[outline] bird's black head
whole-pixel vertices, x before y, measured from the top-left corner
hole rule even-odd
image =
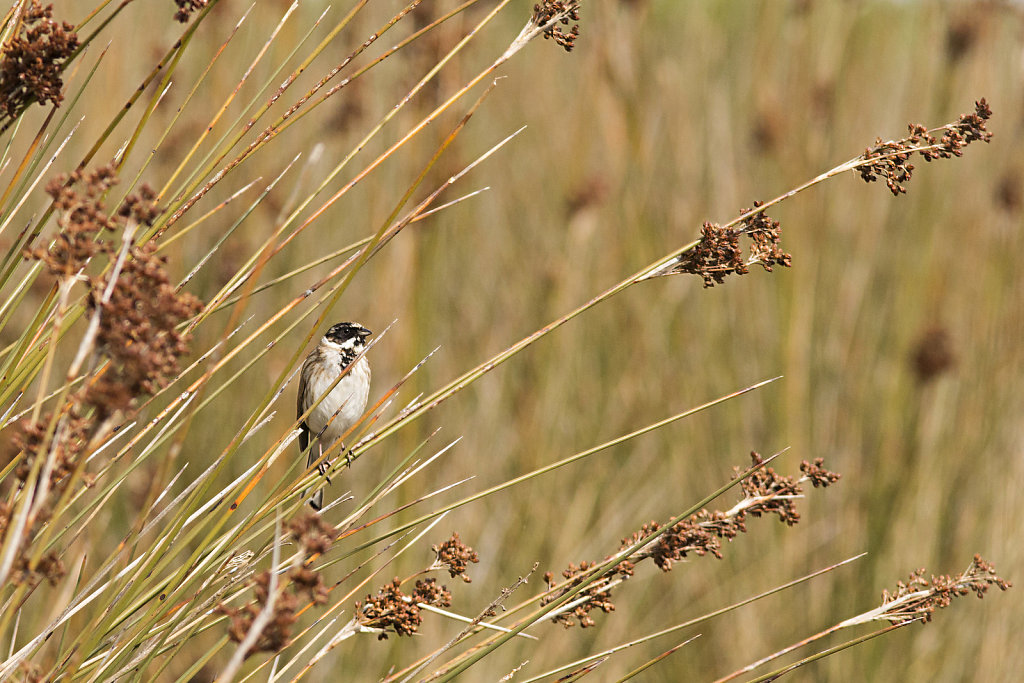
[[[356,323],[350,322],[342,322],[334,325],[326,332],[325,339],[344,348],[355,349],[364,346],[366,338],[370,336],[372,332]]]

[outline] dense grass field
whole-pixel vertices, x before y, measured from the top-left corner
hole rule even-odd
[[[434,572],[453,594],[449,611],[474,618],[526,576],[487,620],[511,629],[540,608],[546,573],[609,559],[642,525],[698,509],[729,511],[743,496],[739,486],[704,504],[759,452],[779,474],[800,476],[800,461],[819,458],[842,478],[827,489],[803,483],[798,525],[781,524],[768,507],[714,555],[692,548],[665,572],[646,560],[610,594],[615,611],[590,610],[591,626],[536,622],[455,677],[468,681],[524,680],[637,639],[588,674],[588,680],[615,681],[695,636],[635,678],[644,681],[715,680],[877,606],[913,571],[957,576],[978,553],[1013,583],[1024,568],[1024,275],[1024,10],[1014,2],[582,1],[574,49],[537,37],[490,71],[531,17],[533,2],[480,0],[430,27],[461,4],[452,0],[356,2],[215,2],[177,23],[172,0],[97,3],[57,0],[52,15],[94,39],[64,67],[64,99],[3,119],[0,345],[3,354],[0,585],[0,679],[224,681],[241,649],[228,630],[253,595],[251,576],[274,566],[321,568],[327,602],[315,604],[281,573],[277,608],[299,595],[284,651],[241,658],[233,680],[382,680],[422,680],[497,631],[472,636],[414,673],[405,670],[459,636],[467,624],[424,609],[416,634],[379,638],[366,612],[367,599],[393,579],[415,577],[454,531],[479,557],[464,570],[473,582]],[[88,169],[114,162],[120,183],[103,192],[110,213],[144,181],[156,190],[160,217],[138,223],[135,242],[155,244],[169,280],[203,304],[165,325],[192,335],[176,366],[117,405],[86,393],[143,344],[104,345],[107,313],[93,345],[89,325],[111,269],[147,259],[122,245],[127,217],[81,271],[55,272],[41,260],[73,209],[48,210],[47,182],[83,162]],[[973,112],[981,97],[991,106],[990,140],[934,162],[919,157],[900,197],[848,169],[769,208],[793,265],[731,276],[711,288],[691,272],[632,283],[510,355],[502,352],[702,236],[704,222],[725,225],[759,202],[773,199],[921,123],[932,130]],[[1002,681],[1024,669],[1021,591],[992,589],[982,601],[962,597],[934,615],[803,666],[787,678],[820,681]],[[331,322],[357,320],[375,332],[370,418],[347,442],[359,443],[350,469],[336,452],[323,520],[339,531],[322,557],[285,530],[306,513],[301,492],[311,480],[294,441],[296,367]],[[432,514],[460,500],[766,380],[775,381],[457,507],[438,519]],[[737,678],[746,681],[891,624],[878,621],[829,634]],[[863,553],[856,561],[742,607],[652,639],[643,639]],[[31,500],[56,453],[80,452],[43,507]],[[440,457],[377,497],[395,473],[442,451]],[[65,415],[80,415],[88,427],[75,448]],[[50,552],[65,565],[46,580],[39,564]],[[434,213],[407,213],[437,188]],[[309,671],[302,669],[338,633],[344,634]],[[41,438],[26,447],[25,425],[38,422]],[[62,613],[85,594],[95,597],[64,621]],[[307,102],[301,98],[330,73],[333,78]]]

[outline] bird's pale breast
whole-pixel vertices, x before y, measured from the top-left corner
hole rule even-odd
[[[313,436],[320,433],[337,410],[339,412],[321,438],[325,444],[339,439],[364,412],[368,397],[370,374],[368,362],[365,357],[358,360],[346,376],[337,384],[328,397],[319,403],[310,414],[306,422]],[[313,373],[307,384],[304,400],[307,407],[326,392],[341,370],[341,365],[332,363],[320,363],[321,370]]]

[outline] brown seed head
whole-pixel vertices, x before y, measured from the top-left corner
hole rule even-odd
[[[175,3],[179,9],[175,14],[174,17],[178,22],[185,23],[190,19],[191,14],[204,8],[208,5],[208,0],[175,0]]]
[[[52,6],[43,7],[38,0],[33,0],[25,12],[17,34],[8,41],[0,55],[0,124],[5,128],[34,102],[48,102],[58,107],[63,99],[63,84],[61,76],[68,60],[80,44],[72,24],[52,20]]]
[[[437,561],[447,568],[452,578],[461,577],[464,582],[468,583],[472,581],[465,573],[469,563],[479,563],[479,558],[477,552],[461,542],[458,533],[453,533],[452,537],[441,544],[431,547],[437,555]]]
[[[551,38],[567,52],[571,52],[579,35],[579,25],[574,23],[568,32],[558,25],[567,26],[572,22],[576,22],[580,20],[578,0],[544,0],[534,5],[531,21],[535,26],[548,26],[542,31],[545,39]]]

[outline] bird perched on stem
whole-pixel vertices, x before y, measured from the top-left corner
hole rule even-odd
[[[316,405],[300,424],[299,448],[304,453],[313,439],[318,441],[308,452],[307,468],[319,461],[319,473],[326,475],[329,463],[321,460],[323,452],[337,442],[362,415],[367,403],[371,374],[367,359],[362,354],[371,331],[354,322],[341,322],[332,326],[305,360],[301,369],[297,403],[297,418],[301,418],[312,406]],[[308,502],[318,512],[323,505],[323,488],[318,488]],[[331,386],[341,374],[345,374],[332,390]]]

